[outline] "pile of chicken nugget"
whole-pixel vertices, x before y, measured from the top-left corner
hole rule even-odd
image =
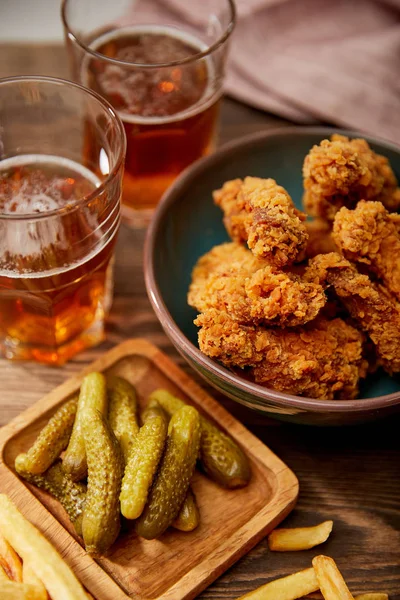
[[[202,352],[254,382],[283,392],[319,399],[352,399],[358,397],[360,379],[381,367],[390,374],[400,372],[400,213],[400,189],[388,160],[371,149],[365,140],[335,135],[312,148],[305,158],[303,167],[304,189],[303,203],[305,212],[298,211],[286,190],[274,180],[251,177],[229,181],[213,194],[214,202],[223,210],[223,222],[232,241],[216,246],[200,258],[193,271],[188,297],[188,303],[200,313],[194,322],[199,328],[199,346]]]

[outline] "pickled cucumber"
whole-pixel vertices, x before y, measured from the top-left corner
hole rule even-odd
[[[186,495],[195,466],[199,450],[200,438],[200,420],[198,412],[192,406],[184,406],[173,415],[169,424],[167,443],[154,483],[150,492],[148,502],[136,523],[136,530],[139,535],[147,539],[152,539],[160,536],[173,522],[178,515]]]
[[[83,512],[86,496],[86,485],[82,483],[75,483],[63,470],[61,461],[58,461],[43,474],[39,475],[32,475],[16,465],[16,472],[30,483],[48,492],[61,503],[68,515],[78,535],[82,535],[82,520]]]
[[[189,487],[186,497],[177,517],[171,525],[176,529],[187,532],[193,531],[199,525],[200,519],[200,515],[195,496],[193,491],[191,487]]]
[[[144,423],[150,418],[154,416],[163,416],[168,424],[170,418],[166,411],[163,409],[158,401],[154,399],[149,399],[145,407],[141,413],[141,422]]]
[[[202,419],[202,429],[200,457],[200,462],[206,474],[212,479],[224,487],[231,489],[243,487],[247,485],[251,477],[251,471],[249,462],[245,454],[235,442],[228,436],[222,432],[208,420]]]
[[[251,476],[251,471],[248,459],[241,449],[233,440],[205,418],[201,416],[201,429],[200,462],[203,469],[208,476],[224,487],[232,489],[242,487],[248,484]],[[157,400],[168,414],[173,414],[186,403],[175,397],[166,390],[155,390],[149,398]]]
[[[162,389],[157,389],[151,393],[149,398],[149,402],[158,402],[167,413],[171,416],[177,411],[184,406],[186,406],[186,403],[172,394],[166,390]]]
[[[76,396],[69,400],[59,408],[39,434],[36,440],[29,450],[25,453],[18,455],[15,462],[16,469],[20,469],[35,475],[39,475],[43,473],[51,466],[68,444],[71,434],[77,409],[78,398]]]
[[[100,413],[105,414],[107,406],[106,380],[103,374],[94,372],[89,374],[83,379],[80,391],[75,421],[69,443],[63,459],[63,468],[70,476],[75,481],[79,481],[86,477],[87,473],[87,464],[85,446],[82,425],[85,411],[91,407],[97,409]]]
[[[139,431],[139,427],[137,417],[137,401],[135,388],[126,380],[120,377],[114,376],[107,376],[107,386],[109,398],[109,414],[108,416],[110,425],[115,435],[121,446],[125,462],[127,462],[128,456],[134,440]]]
[[[136,519],[142,514],[156,471],[164,449],[168,427],[168,419],[165,413],[158,404],[151,406],[143,413],[144,424],[140,429],[131,449],[123,478],[120,497],[121,509],[123,516],[129,519]]]
[[[87,492],[82,524],[82,532],[87,552],[91,554],[104,554],[116,539],[120,529],[120,520],[119,499],[123,469],[123,458],[119,443],[104,417],[99,411],[92,407],[86,407],[82,422],[88,469],[88,479]]]

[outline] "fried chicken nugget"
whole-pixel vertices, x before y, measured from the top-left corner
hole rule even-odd
[[[399,235],[400,235],[400,214],[398,213],[389,213],[389,218],[395,227]]]
[[[400,371],[400,305],[396,300],[385,288],[372,282],[367,275],[360,274],[350,262],[335,252],[324,255],[320,255],[310,260],[305,277],[310,281],[329,284],[333,286],[337,295],[357,324],[367,333],[374,344],[378,362],[391,374]]]
[[[357,395],[359,378],[366,375],[366,363],[362,357],[364,337],[362,333],[341,319],[330,320],[319,318],[305,326],[293,329],[269,329],[258,326],[245,326],[232,319],[226,312],[210,309],[197,317],[195,324],[200,327],[199,336],[199,345],[202,352],[231,368],[241,368],[250,367],[246,371],[249,376],[258,383],[271,387],[279,391],[322,399],[353,398]]]
[[[333,135],[330,140],[323,140],[320,145],[315,145],[306,156],[303,167],[304,187],[305,191],[303,201],[306,211],[311,215],[332,221],[337,211],[343,206],[350,208],[354,207],[360,199],[381,201],[389,211],[396,211],[400,206],[400,190],[397,186],[397,180],[386,157],[375,153],[364,139],[351,139],[340,135]]]
[[[193,271],[187,302],[201,313],[212,307],[226,312],[234,319],[245,324],[259,324],[264,322],[270,325],[289,326],[293,327],[307,322],[315,318],[327,300],[323,288],[318,284],[303,281],[298,275],[281,271],[254,256],[248,249],[234,243],[215,247],[200,259]]]
[[[213,193],[214,202],[224,211],[224,224],[228,233],[234,242],[247,243],[251,251],[257,256],[265,258],[270,264],[279,267],[292,264],[303,251],[307,241],[307,232],[304,224],[305,214],[296,209],[288,193],[272,179],[263,179],[255,177],[246,177],[243,181],[239,179],[226,182],[221,189],[217,190]]]
[[[335,216],[333,231],[333,238],[345,257],[352,261],[367,264],[367,269],[376,275],[396,297],[400,301],[400,233],[396,218],[387,211],[381,202],[365,201],[361,200],[353,211],[343,207]]]
[[[236,271],[241,267],[245,272],[252,273],[267,265],[267,261],[252,254],[246,247],[239,243],[233,242],[227,242],[214,247],[199,259],[193,270],[192,278],[196,278],[200,282],[215,273],[223,273],[228,271],[233,267]]]

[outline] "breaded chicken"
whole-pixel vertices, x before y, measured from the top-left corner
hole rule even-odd
[[[232,240],[241,243],[246,243],[252,252],[257,256],[265,258],[270,264],[279,267],[293,263],[304,250],[307,240],[307,233],[304,223],[305,215],[296,209],[288,193],[272,179],[264,179],[253,177],[246,177],[243,181],[239,179],[226,182],[222,188],[213,193],[214,202],[221,208],[224,214],[224,224]]]
[[[328,320],[319,318],[306,326],[288,330],[243,325],[234,320],[226,312],[210,309],[196,318],[195,324],[200,327],[199,336],[199,345],[202,352],[231,368],[246,368],[245,373],[258,383],[288,393],[322,399],[353,398],[357,395],[359,378],[366,374],[366,364],[362,356],[364,335],[341,319]]]
[[[227,312],[233,319],[244,324],[264,324],[294,327],[303,324],[315,318],[327,300],[322,286],[304,281],[297,275],[280,270],[267,264],[256,257],[248,250],[233,243],[215,247],[200,259],[193,271],[187,302],[201,313],[212,307]]]
[[[303,167],[304,187],[305,191],[303,199],[304,207],[310,215],[332,221],[337,211],[344,206],[352,209],[360,199],[381,201],[389,211],[396,211],[400,206],[400,190],[397,186],[397,180],[388,161],[385,157],[375,153],[364,139],[351,139],[340,135],[333,135],[330,140],[323,140],[320,145],[315,145],[306,156]]]
[[[391,221],[395,227],[399,235],[400,235],[400,214],[398,213],[389,213],[389,217]]]
[[[191,279],[196,278],[200,283],[202,279],[207,279],[211,274],[227,272],[233,268],[240,269],[249,273],[253,273],[259,269],[265,267],[268,263],[264,259],[254,256],[244,245],[234,242],[228,242],[213,247],[210,251],[200,257],[193,270]]]
[[[391,214],[387,211],[381,202],[360,201],[353,211],[343,207],[335,216],[333,231],[333,237],[337,245],[346,258],[356,262],[365,264],[367,269],[380,279],[391,293],[400,301],[400,234],[396,219],[391,218]]]
[[[381,365],[389,373],[400,373],[400,214],[395,212],[400,206],[400,187],[387,159],[375,153],[365,140],[335,135],[312,148],[304,162],[304,206],[314,221],[307,221],[304,213],[296,209],[287,191],[273,180],[250,177],[229,181],[213,193],[214,203],[222,209],[225,228],[233,241],[217,246],[200,258],[193,271],[187,302],[200,313],[194,322],[200,329],[198,335],[200,351],[250,380],[276,390],[319,399],[348,399],[357,397],[359,380]]]
[[[374,344],[379,362],[389,373],[400,372],[400,305],[393,296],[383,287],[372,282],[367,275],[360,274],[350,262],[336,253],[317,256],[310,261],[305,277],[311,282],[332,285],[338,297],[360,328],[367,333]]]

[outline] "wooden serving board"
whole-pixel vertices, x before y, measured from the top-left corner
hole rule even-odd
[[[298,482],[292,471],[275,455],[157,348],[143,339],[125,341],[47,395],[0,430],[0,491],[9,495],[24,515],[48,537],[72,568],[85,586],[99,600],[121,600],[129,598],[144,600],[185,600],[194,598],[226,569],[247,552],[288,514],[297,502]],[[131,525],[125,522],[120,535],[106,557],[95,560],[85,552],[60,504],[44,492],[20,480],[13,470],[14,460],[19,453],[28,449],[39,432],[61,403],[78,390],[83,376],[91,371],[111,372],[127,378],[137,389],[139,401],[143,406],[149,393],[159,387],[167,389],[195,407],[233,437],[245,450],[252,466],[252,478],[248,487],[238,490],[226,490],[196,472],[193,483],[201,515],[201,525],[190,534],[170,529],[158,540],[147,541],[136,536]]]

